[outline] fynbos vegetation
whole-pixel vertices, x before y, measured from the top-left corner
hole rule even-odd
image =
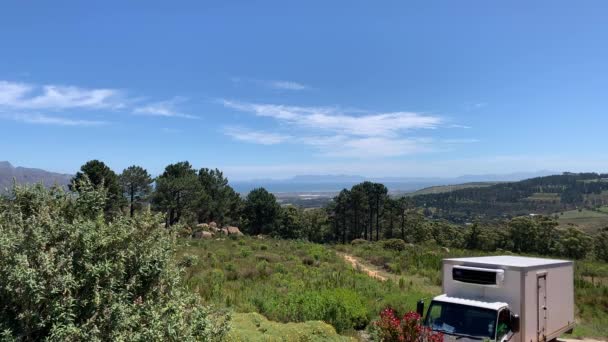
[[[109,223],[104,220],[104,210],[108,209],[107,190],[97,190],[85,175],[76,183],[78,194],[66,193],[56,187],[48,190],[41,186],[27,187],[16,186],[8,197],[0,201],[0,330],[4,340],[34,341],[43,339],[56,341],[97,340],[147,341],[156,340],[220,340],[228,328],[228,319],[206,307],[182,286],[180,271],[173,261],[174,240],[169,231],[159,227],[163,219],[154,214],[142,214],[133,219],[115,215]]]

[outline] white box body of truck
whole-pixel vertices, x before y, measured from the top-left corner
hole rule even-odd
[[[482,329],[483,333],[466,333],[470,339],[482,335],[486,339],[498,341],[529,342],[553,340],[574,327],[574,301],[573,262],[564,260],[510,256],[490,256],[486,257],[456,258],[443,260],[443,294],[434,298],[427,314],[432,322],[436,315],[436,323],[432,324],[435,330],[450,332],[458,331],[458,327],[442,322],[439,313],[430,311],[437,310],[451,311],[461,317],[453,321],[458,325],[475,327],[476,322],[485,322],[482,327],[468,328],[472,331]],[[432,308],[434,303],[440,307],[436,310]],[[492,323],[492,314],[496,317]]]

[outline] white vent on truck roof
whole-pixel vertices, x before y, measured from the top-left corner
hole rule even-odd
[[[480,285],[484,286],[501,287],[504,281],[504,270],[500,269],[493,269],[464,266],[455,265],[452,269],[452,277],[454,281],[470,284]]]

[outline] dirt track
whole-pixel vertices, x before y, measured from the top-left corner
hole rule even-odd
[[[381,273],[386,273],[380,270],[374,269],[374,266],[364,264],[360,260],[353,256],[348,254],[342,253],[338,253],[344,260],[351,264],[353,268],[357,269],[371,277],[379,280],[384,281],[388,280],[388,276]]]

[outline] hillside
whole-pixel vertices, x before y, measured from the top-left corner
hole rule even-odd
[[[72,175],[51,172],[35,168],[15,167],[7,161],[0,161],[0,192],[4,191],[4,189],[11,187],[14,179],[21,184],[30,184],[42,182],[44,185],[50,186],[54,184],[58,184],[62,186],[67,186],[72,178]]]
[[[565,174],[533,178],[516,182],[499,183],[489,186],[471,186],[447,192],[439,192],[419,194],[411,197],[417,206],[428,208],[434,217],[461,223],[477,219],[486,220],[532,214],[558,214],[565,211],[582,208],[598,210],[608,204],[608,175],[595,173]]]
[[[500,182],[471,182],[469,183],[455,184],[434,186],[421,189],[411,193],[408,193],[407,196],[413,196],[429,194],[433,194],[444,193],[464,189],[471,188],[486,187],[494,185]]]

